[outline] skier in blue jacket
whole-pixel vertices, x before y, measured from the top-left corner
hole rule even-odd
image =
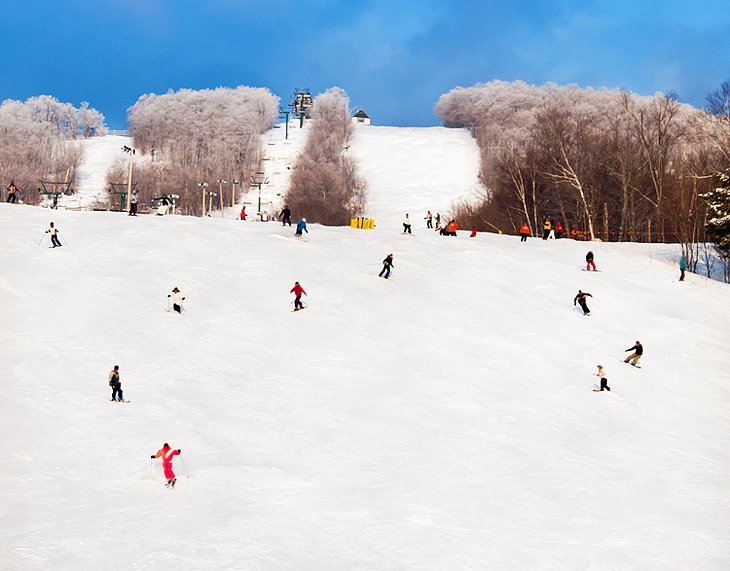
[[[300,236],[302,235],[302,231],[309,233],[308,232],[306,222],[306,218],[301,218],[297,223],[295,235]]]

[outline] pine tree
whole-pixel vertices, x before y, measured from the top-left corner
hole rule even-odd
[[[715,189],[703,194],[702,197],[706,200],[708,207],[708,215],[705,228],[708,237],[714,244],[721,257],[727,260],[730,256],[730,169],[726,169],[725,171],[714,174],[715,181],[718,186]]]

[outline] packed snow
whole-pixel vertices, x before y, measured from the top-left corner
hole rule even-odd
[[[67,211],[1,204],[0,299],[0,430],[4,462],[0,467],[0,567],[16,569],[643,569],[727,569],[730,565],[730,492],[727,432],[729,286],[691,274],[678,283],[678,246],[547,241],[492,234],[440,237],[417,219],[412,237],[399,234],[402,212],[444,208],[473,183],[474,169],[468,167],[456,185],[420,196],[427,183],[387,188],[369,173],[370,209],[382,220],[374,231],[310,226],[303,240],[277,223]],[[366,156],[387,164],[377,151],[381,131],[358,129],[353,145],[367,173]],[[166,490],[160,462],[149,459],[166,441],[183,452],[174,459],[177,487]],[[126,404],[113,403],[106,377],[119,364]],[[622,362],[637,339],[646,347],[640,370]],[[307,292],[305,310],[293,313],[291,289],[297,279]],[[166,311],[173,286],[186,297],[182,315]],[[604,364],[612,392],[594,392],[598,364]],[[578,288],[591,293],[588,318],[572,303]],[[50,250],[46,230],[53,220],[65,246]],[[395,269],[389,281],[378,277],[384,257],[393,252]],[[601,272],[582,272],[589,247]],[[420,176],[403,161],[403,181]],[[381,150],[391,157],[397,141]]]

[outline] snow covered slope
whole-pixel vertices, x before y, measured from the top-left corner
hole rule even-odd
[[[366,216],[374,218],[379,226],[402,228],[401,221],[408,212],[415,229],[425,225],[424,216],[429,209],[434,216],[439,212],[444,216],[455,200],[474,197],[478,192],[479,152],[473,137],[464,129],[449,129],[441,127],[419,128],[385,127],[358,125],[354,130],[350,151],[358,160],[360,173],[368,182],[368,202]]]
[[[450,238],[419,231],[406,238],[381,226],[373,232],[313,226],[307,242],[294,240],[288,227],[211,218],[128,216],[120,213],[59,211],[0,204],[3,248],[0,252],[0,453],[0,567],[16,569],[728,569],[730,501],[728,434],[728,286],[691,276],[682,284],[667,257],[678,252],[666,246],[594,244],[599,273],[581,272],[586,245],[566,240],[546,242],[493,235]],[[165,490],[160,466],[148,458],[166,441],[183,452],[175,461],[178,487]],[[114,364],[120,365],[127,404],[111,403],[106,377]],[[36,244],[52,219],[69,245],[55,250]],[[309,308],[293,314],[288,291],[298,279],[308,293]],[[636,338],[647,348],[639,370],[620,362]],[[583,317],[571,304],[579,287],[592,293],[590,317]],[[164,312],[173,285],[186,295],[183,315]],[[606,366],[612,393],[592,393],[597,363]],[[377,278],[381,259],[392,251],[397,269],[390,281]]]

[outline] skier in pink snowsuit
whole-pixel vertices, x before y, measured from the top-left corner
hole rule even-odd
[[[158,450],[156,454],[151,456],[151,460],[162,456],[162,462],[164,474],[167,479],[167,483],[166,486],[174,487],[176,480],[175,474],[172,469],[172,461],[174,456],[181,453],[180,449],[175,450],[171,449],[168,443],[165,443],[162,448]]]

